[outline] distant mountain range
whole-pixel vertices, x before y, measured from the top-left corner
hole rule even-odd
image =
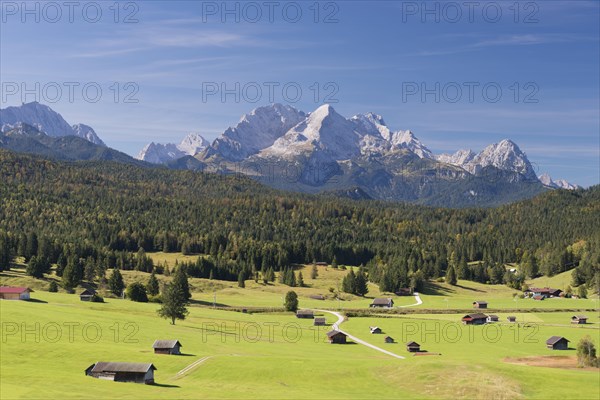
[[[8,107],[4,109],[0,109],[0,132],[4,133],[14,128],[16,124],[23,123],[30,125],[36,128],[41,132],[53,137],[70,136],[76,136],[87,140],[92,143],[103,146],[105,145],[92,128],[83,124],[69,125],[62,116],[47,106],[36,102],[30,102],[18,107]]]
[[[479,153],[468,150],[460,150],[453,154],[434,155],[410,130],[391,131],[382,117],[373,113],[359,114],[348,119],[340,115],[329,105],[324,105],[309,114],[286,105],[274,104],[258,108],[243,116],[236,126],[228,128],[212,144],[197,133],[190,134],[179,144],[150,143],[142,149],[135,160],[123,153],[107,148],[92,128],[84,124],[70,125],[51,108],[35,102],[0,110],[0,146],[17,151],[35,153],[66,160],[113,160],[121,162],[163,164],[170,168],[209,171],[230,174],[241,173],[251,176],[265,184],[280,189],[363,199],[399,200],[439,206],[492,206],[533,196],[545,190],[557,188],[574,189],[579,187],[562,180],[553,181],[546,173],[538,178],[527,156],[515,143],[508,139],[488,146]]]

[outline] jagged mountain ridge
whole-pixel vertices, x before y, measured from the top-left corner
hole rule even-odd
[[[167,165],[181,168],[188,164],[191,169],[203,169],[228,173],[246,173],[268,185],[283,189],[314,193],[346,193],[350,190],[359,189],[362,197],[389,200],[402,200],[442,205],[445,200],[461,205],[497,204],[530,196],[547,189],[538,179],[526,155],[513,141],[506,139],[488,146],[479,153],[468,150],[460,150],[452,155],[435,155],[409,130],[392,130],[386,124],[382,116],[372,113],[359,114],[347,119],[336,112],[332,106],[326,104],[307,114],[288,106],[274,105],[259,107],[243,117],[237,125],[229,128],[207,148],[194,156],[200,164],[188,162],[174,163],[171,159]]]
[[[24,123],[34,127],[52,137],[71,136],[76,136],[98,145],[105,146],[105,144],[99,137],[93,129],[87,125],[83,124],[70,125],[61,115],[47,106],[34,101],[30,103],[25,103],[17,107],[12,106],[4,109],[0,109],[0,132],[6,132],[13,129],[18,123]]]
[[[59,136],[50,136],[33,126],[20,122],[15,124],[12,128],[0,133],[0,148],[4,148],[16,152],[34,154],[59,160],[70,161],[113,161],[121,163],[139,165],[149,165],[141,161],[136,160],[126,154],[103,145],[95,144],[85,139],[73,135]]]
[[[142,149],[136,157],[137,159],[156,164],[167,164],[171,162],[187,156],[193,156],[207,148],[211,144],[198,133],[190,133],[178,144],[169,143],[163,144],[151,142]]]

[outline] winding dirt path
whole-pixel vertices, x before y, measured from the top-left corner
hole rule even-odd
[[[333,311],[325,310],[315,310],[322,312],[331,314],[337,317],[339,319],[332,325],[332,329],[337,330],[347,335],[350,339],[359,344],[365,345],[370,348],[388,355],[400,359],[405,359],[405,357],[396,354],[376,346],[371,344],[348,333],[340,329],[340,325],[344,322],[344,317],[341,313]]]

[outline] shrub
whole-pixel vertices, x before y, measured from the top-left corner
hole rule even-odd
[[[140,302],[148,302],[148,299],[145,286],[141,283],[137,282],[134,282],[127,287],[127,297],[133,301]]]
[[[55,280],[51,281],[49,285],[48,292],[50,292],[54,293],[58,292],[58,286],[56,282],[57,281],[53,281]]]
[[[91,298],[91,302],[99,303],[103,303],[104,301],[103,297],[97,294],[94,294]]]
[[[159,295],[151,295],[149,296],[148,297],[148,301],[152,303],[162,303],[162,297]]]

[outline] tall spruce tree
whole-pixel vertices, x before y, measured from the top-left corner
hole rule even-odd
[[[124,281],[119,269],[114,269],[108,282],[110,291],[115,295],[117,296],[121,296],[123,291],[125,287]]]
[[[159,294],[159,283],[157,278],[156,277],[154,272],[152,272],[146,285],[147,293],[152,296],[155,296]]]

